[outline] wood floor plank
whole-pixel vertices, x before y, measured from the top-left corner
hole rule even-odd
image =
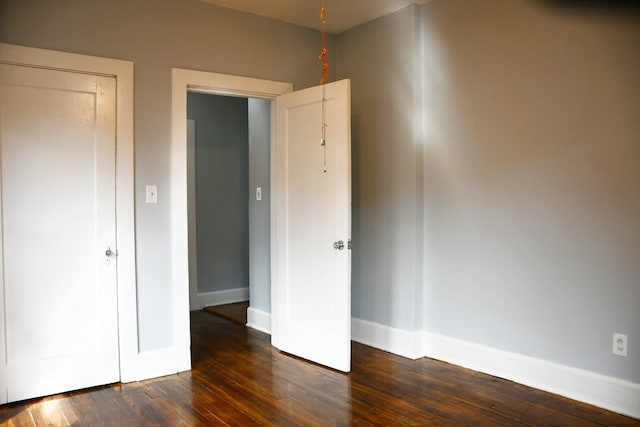
[[[8,426],[66,425],[112,426],[295,426],[552,426],[640,426],[640,421],[514,383],[430,359],[411,360],[355,343],[352,347],[352,372],[348,374],[333,371],[282,353],[271,347],[268,335],[201,311],[192,313],[192,371],[142,382],[98,387],[35,400],[0,406],[0,424]]]
[[[243,325],[247,325],[247,310],[249,307],[249,302],[247,301],[242,302],[212,306],[208,306],[202,309],[209,313],[220,316],[239,324]]]

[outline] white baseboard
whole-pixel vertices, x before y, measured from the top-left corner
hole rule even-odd
[[[640,384],[635,383],[551,362],[545,360],[508,352],[428,332],[423,332],[424,356],[443,361],[512,381],[573,399],[636,418],[640,418]]]
[[[227,304],[245,301],[249,301],[249,287],[244,287],[242,288],[238,288],[220,291],[215,291],[202,293],[198,293],[195,295],[190,296],[190,310],[199,310],[207,306]]]
[[[636,418],[640,418],[640,384],[635,383],[531,357],[504,351],[424,331],[406,331],[355,318],[352,321],[352,340],[357,342],[412,359],[423,357],[433,358],[546,391]]]
[[[413,332],[397,329],[361,319],[352,318],[351,326],[352,336],[352,340],[372,347],[412,359],[417,359],[424,356],[422,348],[422,331],[417,331]]]
[[[271,334],[271,314],[251,307],[247,309],[247,326],[262,332],[269,334]]]
[[[170,375],[186,370],[190,369],[190,359],[187,367],[183,360],[185,351],[189,350],[189,360],[190,358],[190,349],[179,351],[174,348],[159,350],[138,353],[135,363],[135,372],[132,372],[130,376],[125,378],[121,378],[122,383],[138,381]]]

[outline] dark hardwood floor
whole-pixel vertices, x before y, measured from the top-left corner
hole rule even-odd
[[[220,316],[239,324],[243,325],[247,325],[247,310],[249,307],[249,301],[245,301],[243,302],[233,303],[206,307],[202,309],[209,313]]]
[[[238,426],[270,425],[299,426],[351,425],[360,426],[449,426],[470,425],[503,426],[594,426],[599,425],[640,426],[640,421],[503,380],[429,359],[411,360],[353,343],[353,371],[346,375],[282,354],[271,347],[269,336],[216,316],[201,311],[192,313],[192,349],[193,371],[138,383],[100,387],[0,407],[0,421],[3,426],[77,425],[139,426],[143,425],[176,426],[205,425]]]

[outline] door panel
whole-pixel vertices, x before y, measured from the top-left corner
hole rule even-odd
[[[326,129],[326,146],[321,145],[322,129],[323,87],[316,87],[281,96],[276,100],[276,272],[277,288],[275,311],[274,345],[284,351],[342,371],[350,371],[350,252],[347,248],[351,223],[350,126],[350,85],[348,80],[325,85],[324,102]],[[341,240],[344,244],[342,251],[333,247],[333,243]]]
[[[8,401],[12,401],[118,381],[119,377],[117,326],[116,260],[105,256],[108,247],[115,251],[115,78],[0,64],[0,142],[2,246],[2,337],[4,356],[0,386]]]

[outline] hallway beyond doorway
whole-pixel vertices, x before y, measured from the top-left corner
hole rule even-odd
[[[249,307],[249,301],[212,306],[208,306],[202,309],[205,312],[219,316],[238,324],[245,326],[247,323],[247,310]]]

